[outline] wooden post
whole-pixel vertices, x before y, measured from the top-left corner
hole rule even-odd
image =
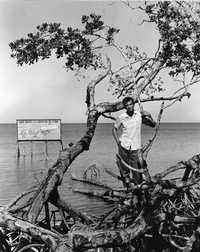
[[[46,161],[48,158],[48,141],[46,139],[45,144],[45,151]]]
[[[63,144],[62,140],[60,140],[61,150],[62,152],[63,150]]]
[[[31,159],[33,156],[33,142],[31,140]]]
[[[19,141],[17,141],[17,158],[20,158],[20,148]]]

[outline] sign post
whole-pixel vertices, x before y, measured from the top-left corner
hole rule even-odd
[[[18,119],[16,120],[17,130],[17,156],[19,159],[20,155],[20,142],[30,142],[31,144],[31,157],[33,154],[33,149],[32,142],[35,141],[41,141],[45,142],[45,149],[46,157],[48,157],[48,142],[51,141],[58,141],[61,145],[61,149],[63,149],[63,145],[61,137],[61,120],[59,119]]]

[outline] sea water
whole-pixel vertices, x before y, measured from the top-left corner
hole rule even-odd
[[[35,142],[31,145],[29,142],[20,144],[21,157],[17,159],[17,132],[15,124],[0,124],[0,205],[4,205],[21,193],[28,190],[32,186],[38,184],[45,175],[50,167],[54,164],[58,156],[61,144],[52,142],[48,142],[48,158],[45,154],[45,145],[41,142]],[[111,207],[110,204],[106,204],[100,200],[93,198],[74,192],[74,190],[83,188],[89,190],[94,190],[93,186],[80,183],[71,179],[71,174],[76,177],[82,179],[85,171],[89,166],[95,164],[99,172],[98,177],[99,181],[104,183],[113,187],[121,186],[120,182],[115,179],[105,172],[104,168],[108,168],[118,175],[119,173],[116,164],[116,157],[117,147],[112,136],[112,124],[98,124],[95,134],[90,146],[90,150],[85,152],[78,156],[69,168],[64,177],[62,185],[59,189],[61,196],[74,207],[81,211],[91,214],[102,213]],[[190,158],[194,155],[200,152],[200,123],[162,123],[153,145],[148,155],[148,167],[151,175],[161,171],[173,165],[182,160],[186,160]],[[62,138],[64,147],[67,147],[70,142],[75,142],[80,139],[86,129],[86,124],[62,124]],[[154,130],[146,126],[142,128],[142,141],[144,145],[153,135]]]

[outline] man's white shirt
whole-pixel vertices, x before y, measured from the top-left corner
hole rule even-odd
[[[125,112],[120,115],[117,119],[114,125],[114,127],[118,129],[122,126],[122,133],[119,139],[122,147],[128,150],[134,150],[141,149],[141,125],[142,121],[141,114],[139,111],[134,111],[134,115],[130,116]]]

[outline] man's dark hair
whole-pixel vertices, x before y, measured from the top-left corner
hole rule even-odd
[[[135,102],[133,98],[131,97],[125,97],[122,101],[123,106],[125,106],[127,102],[132,101],[134,105],[135,103]]]

